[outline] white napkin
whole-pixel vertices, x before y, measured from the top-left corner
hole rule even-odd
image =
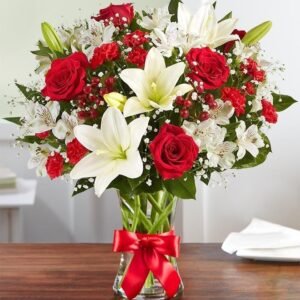
[[[300,261],[300,231],[265,221],[258,219],[253,219],[249,225],[244,230],[239,233],[232,233],[227,237],[222,246],[223,251],[231,254],[236,253],[237,256],[259,259],[271,260],[296,261]]]

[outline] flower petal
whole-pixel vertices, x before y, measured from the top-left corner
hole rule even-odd
[[[101,197],[103,193],[107,188],[112,181],[119,175],[116,169],[112,168],[108,171],[104,172],[100,175],[97,176],[95,182],[94,186],[95,190],[95,194],[99,197]]]
[[[131,142],[130,143],[130,148],[131,150],[135,149],[134,150],[138,149],[139,146],[142,138],[143,136],[146,132],[148,125],[150,119],[147,117],[141,117],[134,120],[128,125],[129,129]]]
[[[59,120],[56,125],[52,130],[53,134],[56,138],[61,140],[65,139],[66,135],[68,131],[68,127],[67,127],[65,122],[63,120]]]
[[[235,18],[231,18],[226,20],[225,20],[219,23],[218,22],[217,29],[217,35],[220,36],[226,36],[231,35],[236,26],[236,24],[238,20]],[[239,39],[238,35],[237,38],[238,39]]]
[[[191,85],[187,84],[181,84],[177,86],[173,89],[172,94],[172,95],[179,96],[183,96],[194,89],[193,88]]]
[[[119,168],[120,175],[127,176],[125,177],[132,178],[137,178],[141,176],[143,172],[143,164],[139,151],[135,150],[136,151],[128,151],[127,154],[127,159],[119,162],[120,163]]]
[[[148,53],[145,64],[145,73],[148,81],[151,83],[156,81],[162,71],[166,69],[165,61],[161,53],[155,48],[151,48],[151,49]],[[137,78],[133,78],[134,81]]]
[[[151,111],[153,110],[153,107],[147,107],[143,105],[141,101],[136,97],[131,97],[133,98],[129,98],[125,104],[124,109],[124,116],[127,117],[133,116],[139,114]]]
[[[179,2],[178,9],[178,23],[179,29],[183,31],[185,33],[189,32],[188,31],[191,18],[191,14],[190,13],[184,4],[180,3]]]

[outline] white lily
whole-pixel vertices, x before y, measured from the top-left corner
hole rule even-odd
[[[141,117],[136,119],[127,125],[125,118],[119,110],[112,107],[107,109],[103,116],[101,126],[101,130],[88,125],[80,125],[75,128],[75,135],[81,144],[91,151],[92,153],[83,158],[73,169],[70,174],[71,179],[79,179],[83,178],[96,177],[95,184],[95,192],[99,198],[105,190],[114,179],[120,175],[130,178],[137,178],[143,174],[143,163],[138,149],[141,140],[146,131],[149,121],[149,117]]]
[[[29,103],[25,106],[25,110],[26,114],[24,118],[24,123],[21,128],[21,135],[33,135],[37,133],[41,133],[53,129],[56,125],[56,120],[59,114],[60,110],[60,104],[56,101],[49,101],[45,106],[39,103]]]
[[[172,15],[170,14],[169,13],[168,8],[166,5],[165,7],[159,8],[155,8],[148,11],[146,16],[143,16],[139,23],[140,26],[148,30],[158,29],[163,30],[164,30],[169,23]]]
[[[165,111],[172,110],[174,101],[177,96],[183,96],[194,88],[188,84],[181,84],[177,86],[176,85],[179,79],[184,72],[185,68],[185,64],[183,62],[175,64],[167,68],[165,62],[163,55],[155,48],[152,48],[149,52],[147,56],[144,70],[132,68],[123,70],[120,75],[121,79],[132,89],[136,96],[129,98],[124,107],[124,115],[127,117],[151,111],[156,109],[160,109]]]
[[[258,132],[258,127],[255,125],[250,126],[247,130],[246,125],[244,121],[241,121],[240,125],[239,126],[236,130],[237,140],[237,144],[239,148],[237,154],[238,160],[242,159],[246,154],[247,150],[253,157],[257,157],[259,153],[259,148],[261,148],[265,146],[264,142],[262,138]]]
[[[211,109],[209,113],[210,114],[210,118],[214,120],[218,125],[226,125],[230,123],[230,119],[233,115],[234,113],[234,109],[231,103],[232,102],[227,101],[225,102],[220,99],[217,99],[216,101],[218,105],[216,109]]]
[[[220,166],[224,170],[232,168],[232,167],[235,162],[235,156],[233,153],[236,149],[236,144],[228,141],[224,142],[227,130],[224,128],[222,128],[222,134],[217,137],[214,144],[211,144],[207,146],[207,155],[209,162],[209,166],[212,167],[216,167]]]
[[[212,5],[214,1],[206,0],[199,9],[193,17],[186,7],[181,3],[179,3],[178,12],[178,23],[179,29],[189,40],[188,44],[194,45],[195,43],[199,46],[207,46],[213,48],[218,47],[230,41],[238,39],[238,35],[232,35],[232,31],[234,30],[237,20],[238,19],[230,18],[221,22],[218,22],[216,16],[215,11]]]
[[[74,133],[74,129],[79,123],[77,117],[74,115],[70,115],[66,112],[63,112],[61,118],[53,129],[52,131],[55,137],[61,140],[65,140],[66,145],[67,144],[73,140],[75,138]]]

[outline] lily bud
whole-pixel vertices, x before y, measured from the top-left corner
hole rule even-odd
[[[271,21],[267,21],[255,27],[248,32],[242,40],[242,41],[245,45],[249,46],[253,45],[257,43],[269,32],[272,27],[272,23]]]
[[[112,93],[106,94],[103,97],[107,104],[111,107],[117,108],[118,109],[122,112],[123,112],[124,106],[127,100],[127,97],[119,93],[115,92],[110,92]]]
[[[49,23],[45,22],[41,24],[42,32],[44,39],[51,51],[56,52],[63,53],[63,44],[59,37],[58,36],[57,32],[54,29]]]

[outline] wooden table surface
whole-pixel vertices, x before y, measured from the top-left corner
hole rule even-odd
[[[119,255],[111,253],[111,245],[89,245],[85,244],[69,245],[17,245],[1,244],[0,249],[0,299],[31,300],[75,300],[80,299],[88,300],[92,299],[105,300],[117,299],[113,296],[111,288],[118,265]],[[182,246],[179,264],[180,270],[185,286],[184,300],[214,299],[264,299],[277,300],[300,299],[300,264],[286,263],[264,263],[238,259],[222,252],[219,244],[192,244]]]

